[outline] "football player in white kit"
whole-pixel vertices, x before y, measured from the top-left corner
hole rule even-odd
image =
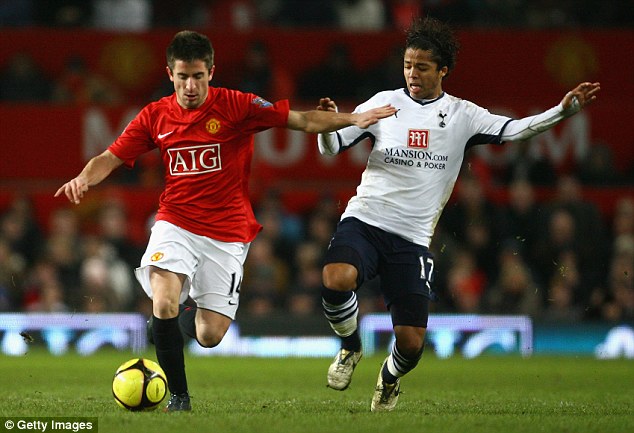
[[[371,411],[387,411],[395,408],[400,390],[399,380],[416,366],[422,356],[433,282],[434,264],[429,248],[435,227],[454,187],[467,148],[479,144],[500,144],[506,141],[525,140],[550,128],[595,100],[600,83],[583,82],[566,94],[558,105],[538,115],[517,119],[493,114],[471,102],[449,95],[442,90],[442,81],[455,67],[458,43],[450,26],[431,18],[413,20],[407,34],[404,55],[405,88],[380,92],[356,108],[355,113],[390,104],[398,110],[396,114],[363,130],[354,126],[319,135],[318,143],[321,154],[336,155],[366,139],[372,141],[372,149],[355,196],[348,203],[329,246],[323,270],[322,302],[325,314],[333,330],[342,339],[342,346],[328,370],[328,386],[338,390],[345,390],[351,382],[353,371],[363,354],[357,327],[358,306],[355,291],[365,281],[380,275],[382,293],[391,316],[395,337],[395,344],[381,367],[371,405]],[[323,97],[318,109],[336,111],[335,101]]]

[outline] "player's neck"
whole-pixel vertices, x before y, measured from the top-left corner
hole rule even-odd
[[[436,96],[424,98],[417,98],[413,97],[410,93],[410,97],[415,101],[419,103],[424,104],[435,101],[436,100],[440,98],[444,93],[443,91],[440,91]]]

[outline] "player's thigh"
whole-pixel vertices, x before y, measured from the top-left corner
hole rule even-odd
[[[328,271],[329,275],[324,275],[324,283],[328,286],[327,279],[344,279],[344,282],[339,281],[340,285],[353,285],[353,288],[361,286],[363,282],[374,278],[378,273],[379,253],[380,245],[377,244],[372,233],[372,227],[354,218],[346,218],[337,224],[337,229],[331,240],[325,256],[324,274]],[[351,272],[350,266],[356,269],[356,273]],[[331,266],[345,264],[344,266]]]
[[[192,233],[165,221],[157,221],[152,228],[152,232],[145,252],[141,260],[140,266],[135,270],[135,274],[143,289],[150,298],[154,299],[155,293],[159,286],[161,291],[167,286],[174,291],[180,303],[184,302],[187,298],[191,279],[196,269],[198,262],[197,252],[192,240],[196,238]],[[166,277],[162,273],[152,276],[153,269],[158,269],[182,276],[178,282],[174,278]]]
[[[398,299],[410,295],[420,295],[428,299],[433,298],[432,282],[434,273],[433,256],[426,248],[401,239],[397,239],[400,244],[396,246],[385,254],[381,263],[380,275],[381,279],[381,289],[388,307]]]
[[[178,313],[178,307],[181,290],[186,279],[185,275],[176,273],[163,269],[152,266],[149,266],[148,270],[149,274],[149,280],[151,288],[153,301],[153,313],[156,317],[163,318],[168,318],[175,317]]]

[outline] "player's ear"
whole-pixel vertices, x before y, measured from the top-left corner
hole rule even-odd
[[[172,82],[174,81],[174,77],[172,72],[169,66],[166,66],[166,71],[169,77]]]
[[[444,67],[440,68],[440,72],[439,70],[440,76],[441,78],[447,75],[448,71],[448,67],[446,66],[442,66]]]
[[[212,66],[209,71],[209,81],[211,81],[215,70],[215,65],[212,65]]]

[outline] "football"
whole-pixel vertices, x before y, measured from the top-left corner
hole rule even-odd
[[[115,401],[119,406],[131,411],[136,411],[153,410],[163,401],[167,393],[167,380],[165,374],[159,365],[155,362],[151,360],[142,358],[136,358],[123,363],[115,372],[112,384],[112,390]]]

